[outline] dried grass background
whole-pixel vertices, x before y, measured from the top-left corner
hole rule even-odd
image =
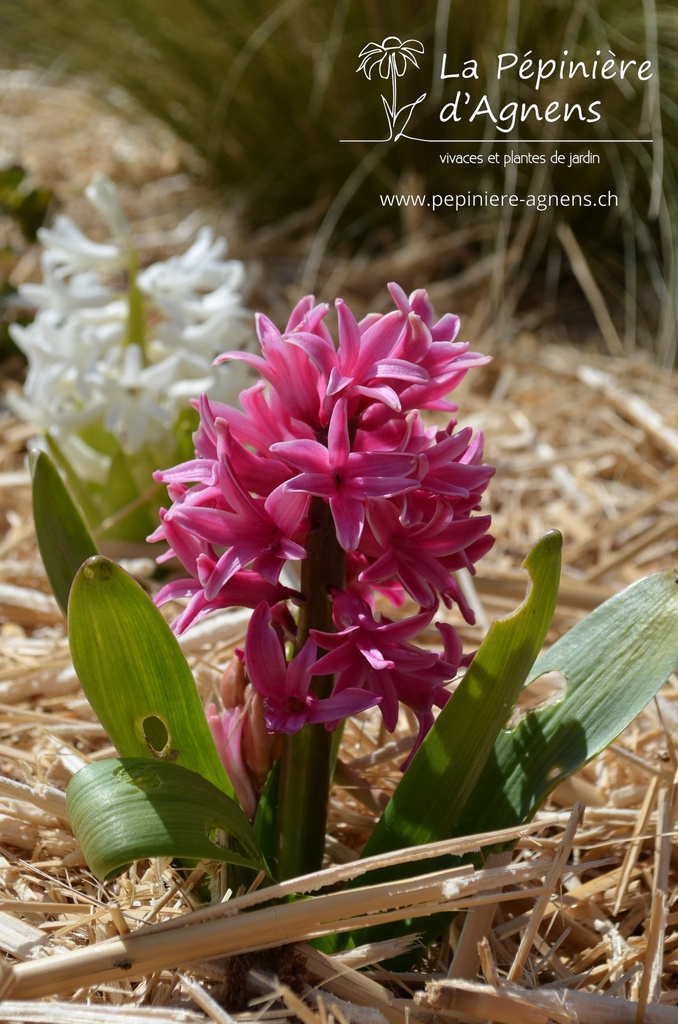
[[[0,975],[0,1020],[89,1022],[283,1020],[405,1024],[408,1018],[526,1022],[678,1022],[678,934],[675,790],[676,678],[615,745],[557,791],[533,825],[519,831],[515,852],[481,870],[422,877],[394,887],[327,895],[271,913],[257,892],[203,911],[193,890],[204,878],[200,868],[186,884],[167,862],[138,863],[116,881],[102,886],[89,874],[66,820],[63,791],[72,774],[89,760],[113,753],[80,690],[69,660],[65,631],[37,554],[30,514],[30,489],[24,459],[31,428],[2,415],[0,429],[0,944],[5,956]],[[678,548],[678,409],[675,374],[662,373],[642,354],[613,359],[596,336],[574,348],[534,330],[534,319],[482,331],[482,295],[453,281],[437,284],[432,295],[439,309],[464,306],[464,336],[494,355],[494,363],[471,378],[460,391],[461,420],[485,431],[487,459],[498,468],[488,496],[498,543],[472,582],[479,624],[462,632],[468,649],[477,645],[492,618],[512,610],[524,595],[526,576],[519,567],[530,546],[546,529],[557,527],[564,535],[564,573],[552,641],[606,597],[656,568],[676,568]],[[42,88],[22,72],[1,79],[0,162],[17,158],[53,187],[64,209],[95,234],[96,224],[80,193],[96,168],[116,179],[149,260],[179,244],[202,222],[210,222],[232,239],[232,251],[254,267],[250,304],[281,320],[297,293],[305,243],[289,243],[289,224],[241,237],[236,219],[219,212],[216,198],[195,186],[182,154],[165,130],[151,123],[131,129],[75,89]],[[328,874],[309,879],[308,892],[356,870],[354,858],[396,780],[409,725],[392,742],[369,715],[346,731],[343,782],[334,792],[327,840]],[[393,949],[365,949],[348,956],[326,958],[307,946],[304,940],[367,912],[409,916],[441,907],[460,909],[448,936],[414,976],[390,977],[378,965]],[[385,303],[383,283],[391,277],[409,286],[417,257],[416,245],[391,261],[362,266],[335,256],[321,267],[321,297],[340,292],[357,307]],[[207,620],[182,641],[204,696],[216,686],[228,652],[242,638],[244,616]],[[18,281],[36,275],[37,250],[26,249],[14,274]],[[545,680],[525,695],[533,703],[554,698],[558,681]],[[466,846],[491,845],[497,838],[475,837]],[[132,569],[148,576],[150,563],[136,560]]]

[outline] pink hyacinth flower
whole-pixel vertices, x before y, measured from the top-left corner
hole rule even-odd
[[[284,483],[268,500],[267,505],[288,491],[317,496],[328,500],[333,517],[340,545],[348,551],[357,549],[364,520],[364,503],[370,497],[402,494],[419,486],[416,474],[419,464],[418,457],[396,452],[351,452],[347,416],[346,401],[342,399],[335,404],[329,425],[327,445],[311,440],[288,441],[271,445],[271,451],[302,472]]]
[[[329,726],[349,716],[363,711],[379,702],[378,697],[359,689],[348,688],[341,693],[322,700],[310,692],[313,664],[316,660],[317,650],[315,643],[310,639],[288,665],[286,661],[282,645],[272,623],[271,609],[264,601],[254,610],[247,631],[245,651],[245,663],[251,683],[263,699],[266,726],[271,732],[292,734],[308,723],[324,723]]]
[[[398,707],[403,681],[411,679],[418,690],[429,692],[429,709],[434,689],[441,684],[441,674],[438,667],[439,657],[435,652],[422,649],[407,641],[419,634],[430,622],[434,613],[433,608],[415,616],[397,621],[377,621],[367,603],[355,594],[340,592],[334,595],[333,618],[339,632],[333,633],[311,630],[312,639],[329,652],[313,663],[312,672],[319,674],[336,674],[335,693],[341,693],[346,687],[358,685],[372,691],[381,698],[380,708],[387,729],[392,732],[397,725]],[[449,678],[446,664],[442,678]]]

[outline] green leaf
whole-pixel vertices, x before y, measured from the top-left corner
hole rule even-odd
[[[97,553],[97,548],[55,465],[45,451],[40,451],[32,460],[32,491],[33,513],[38,544],[49,582],[62,612],[66,615],[70,588],[76,573],[84,561]]]
[[[462,681],[439,715],[396,789],[364,851],[367,856],[447,838],[455,834],[466,804],[491,753],[499,732],[508,720],[530,670],[542,646],[555,609],[560,571],[561,535],[555,531],[545,534],[524,562],[532,584],[524,603],[510,615],[493,623]],[[380,881],[388,877],[379,872]],[[397,867],[392,877],[400,875]]]
[[[185,406],[179,412],[172,428],[177,444],[176,454],[173,460],[173,464],[183,461],[187,461],[195,457],[195,445],[192,437],[199,426],[200,420],[198,412],[190,406]]]
[[[532,582],[523,605],[509,615],[494,622],[456,691],[447,702],[403,776],[363,852],[364,857],[461,835],[460,826],[466,807],[502,728],[506,724],[544,641],[555,610],[560,575],[562,536],[555,530],[544,535],[523,562]],[[359,930],[341,941],[356,945],[409,932],[420,932],[429,943],[443,928],[448,915],[436,915],[423,921],[407,920],[399,924]],[[422,870],[417,863],[368,873],[361,881],[362,885],[402,878]],[[410,964],[414,953],[397,962],[398,969]]]
[[[99,522],[101,517],[97,503],[89,486],[78,476],[53,435],[47,431],[45,438],[51,457],[64,475],[69,491],[74,497],[80,508],[89,528],[94,528]]]
[[[564,695],[558,702],[526,713],[513,730],[501,730],[449,835],[469,835],[515,826],[531,819],[555,786],[605,749],[634,720],[678,665],[678,588],[675,574],[666,571],[641,580],[604,603],[536,660],[526,679],[526,686],[547,673],[561,672],[567,683]],[[423,933],[426,942],[434,938],[444,923],[444,918],[407,922],[402,928]],[[375,929],[352,935],[354,943],[375,940]],[[447,798],[447,776],[435,783],[442,804]],[[395,794],[409,777],[409,768]],[[407,964],[400,958],[396,966],[401,969]]]
[[[157,757],[172,761],[201,775],[231,797],[234,792],[215,747],[189,665],[164,618],[138,583],[117,564],[102,556],[97,556],[86,561],[76,575],[71,591],[68,613],[70,643],[73,662],[85,694],[114,745],[123,757]]]
[[[157,515],[158,499],[162,489],[162,485],[153,485],[152,466],[148,468],[147,479],[150,485],[146,489],[148,495],[141,492],[129,465],[129,457],[120,449],[112,455],[106,486],[105,499],[102,503],[103,520],[98,533],[107,540],[142,541],[157,526]],[[108,522],[107,528],[102,531],[101,526]],[[152,496],[157,500],[151,505]],[[141,461],[142,455],[138,454],[137,459]]]
[[[160,856],[218,860],[259,871],[267,869],[260,855],[251,825],[239,806],[230,798],[198,774],[166,761],[143,758],[114,758],[88,764],[73,777],[67,790],[67,808],[72,827],[89,867],[99,879],[108,879],[118,874],[132,861]],[[242,852],[217,843],[220,831],[236,840]]]
[[[643,579],[606,601],[545,652],[536,662],[527,681],[528,685],[546,673],[558,671],[566,677],[567,687],[561,701],[526,713],[512,731],[502,731],[478,782],[460,824],[463,834],[512,826],[532,818],[554,787],[605,749],[633,721],[678,666],[678,585],[673,572],[662,572]]]

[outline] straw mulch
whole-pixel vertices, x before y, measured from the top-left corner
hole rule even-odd
[[[406,719],[394,742],[369,715],[349,727],[342,752],[343,772],[332,798],[325,872],[279,887],[278,894],[324,891],[315,898],[268,907],[275,890],[233,895],[221,892],[218,875],[213,878],[214,905],[201,905],[195,891],[206,875],[201,865],[186,882],[167,861],[136,863],[116,881],[101,885],[89,873],[65,815],[64,789],[78,767],[114,752],[80,691],[69,657],[65,628],[44,578],[31,525],[29,480],[24,461],[30,426],[0,418],[0,944],[5,956],[0,977],[0,1020],[23,1022],[156,1022],[286,1020],[405,1024],[409,1018],[508,1022],[678,1022],[678,915],[673,904],[678,878],[674,853],[676,678],[613,747],[558,789],[533,824],[505,837],[517,841],[511,854],[492,858],[486,867],[427,874],[426,850],[417,852],[423,874],[402,884],[339,892],[336,884],[364,869],[355,859],[397,777],[409,731]],[[514,609],[525,593],[526,574],[519,568],[532,543],[548,528],[564,534],[564,567],[559,608],[548,640],[554,640],[600,602],[633,580],[678,562],[678,415],[674,379],[637,354],[621,360],[542,340],[523,331],[508,345],[484,338],[495,359],[460,390],[461,421],[486,432],[486,458],[498,468],[488,496],[498,543],[468,585],[479,623],[461,630],[468,650],[476,647],[492,619]],[[379,964],[397,951],[390,943],[328,958],[307,942],[379,914],[381,921],[421,916],[443,908],[458,912],[443,942],[411,974],[392,976]],[[181,641],[205,698],[214,689],[231,650],[243,637],[244,615],[209,618]],[[498,844],[497,835],[452,841],[444,847],[454,854]],[[553,680],[526,694],[526,707],[553,697]],[[128,567],[148,579],[153,564],[138,558]]]
[[[674,1006],[678,916],[670,909],[677,878],[673,862],[675,681],[668,683],[658,700],[610,750],[555,793],[550,807],[521,836],[509,862],[456,876],[446,872],[390,888],[320,896],[316,901],[267,910],[271,890],[204,911],[167,862],[137,864],[116,881],[101,887],[89,874],[65,817],[63,788],[80,765],[113,752],[81,694],[69,661],[64,625],[50,596],[35,547],[23,453],[28,427],[6,419],[2,437],[0,503],[7,530],[1,543],[0,782],[0,944],[7,955],[2,1019],[25,1020],[156,1019],[200,1019],[196,1004],[213,1020],[224,1020],[222,1004],[259,1016],[331,1014],[338,1018],[379,1020],[366,1007],[394,1022],[433,1009],[454,1019],[635,1021],[636,1003],[651,1002],[645,1021],[678,1019]],[[494,363],[463,395],[464,418],[486,431],[488,456],[499,468],[490,493],[498,544],[474,580],[479,626],[464,631],[468,646],[476,645],[489,620],[514,608],[524,594],[525,574],[517,567],[530,545],[545,528],[561,527],[565,538],[565,566],[554,638],[608,595],[647,572],[676,563],[678,423],[670,380],[658,381],[648,362],[604,359],[525,338],[496,354]],[[352,778],[334,794],[327,848],[328,875],[307,880],[302,892],[333,883],[357,869],[353,860],[394,780],[407,740],[394,744],[368,721],[352,727],[342,756]],[[460,911],[443,946],[417,976],[405,976],[392,988],[376,963],[365,975],[354,970],[393,951],[378,949],[329,960],[303,942],[366,914],[380,912],[399,917],[432,912],[442,905]],[[222,619],[199,627],[183,641],[205,695],[216,685],[230,648],[242,635],[243,619]],[[489,836],[449,845],[455,851],[497,841]],[[246,950],[235,973],[226,957]],[[533,703],[551,696],[548,685],[528,699]],[[38,1007],[26,1001],[44,996],[61,997]],[[278,978],[302,983],[298,996]],[[144,575],[151,563],[138,561],[131,567]],[[252,951],[272,947],[276,952],[260,959]],[[278,992],[284,1008],[267,1009]]]

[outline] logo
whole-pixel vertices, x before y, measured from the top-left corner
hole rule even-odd
[[[414,101],[398,106],[398,80],[404,76],[410,64],[419,68],[416,54],[424,54],[424,45],[414,38],[402,42],[397,36],[388,36],[380,43],[368,43],[359,53],[361,60],[356,72],[363,71],[368,80],[372,79],[373,72],[378,72],[378,76],[386,83],[390,81],[390,96],[381,95],[387,119],[389,134],[383,139],[361,140],[367,142],[396,141],[403,136],[415,108],[425,99],[427,94],[423,93]]]
[[[654,76],[653,61],[621,58],[611,51],[595,50],[595,54],[576,55],[565,49],[558,55],[542,56],[529,50],[525,53],[505,52],[484,56],[484,60],[468,59],[448,70],[447,52],[441,54],[440,82],[450,82],[445,96],[440,89],[442,105],[437,112],[438,123],[449,124],[454,130],[445,138],[423,138],[407,132],[413,113],[428,98],[426,91],[413,100],[403,101],[399,94],[400,81],[411,67],[418,69],[425,47],[420,40],[386,36],[381,43],[370,42],[361,49],[356,74],[362,72],[369,81],[382,81],[381,97],[387,121],[387,134],[382,138],[340,140],[344,142],[384,143],[406,139],[416,142],[444,144],[503,142],[510,144],[526,141],[534,145],[558,142],[572,144],[597,142],[652,142],[651,138],[576,138],[576,129],[603,121],[602,98],[591,98],[600,81],[637,79],[639,87]],[[577,80],[578,91],[571,100],[564,85],[562,98],[552,98],[556,83]],[[570,123],[569,138],[557,138],[553,127],[557,122]],[[550,88],[540,93],[546,82]],[[529,138],[520,137],[524,129]],[[490,80],[497,84],[489,89]]]

